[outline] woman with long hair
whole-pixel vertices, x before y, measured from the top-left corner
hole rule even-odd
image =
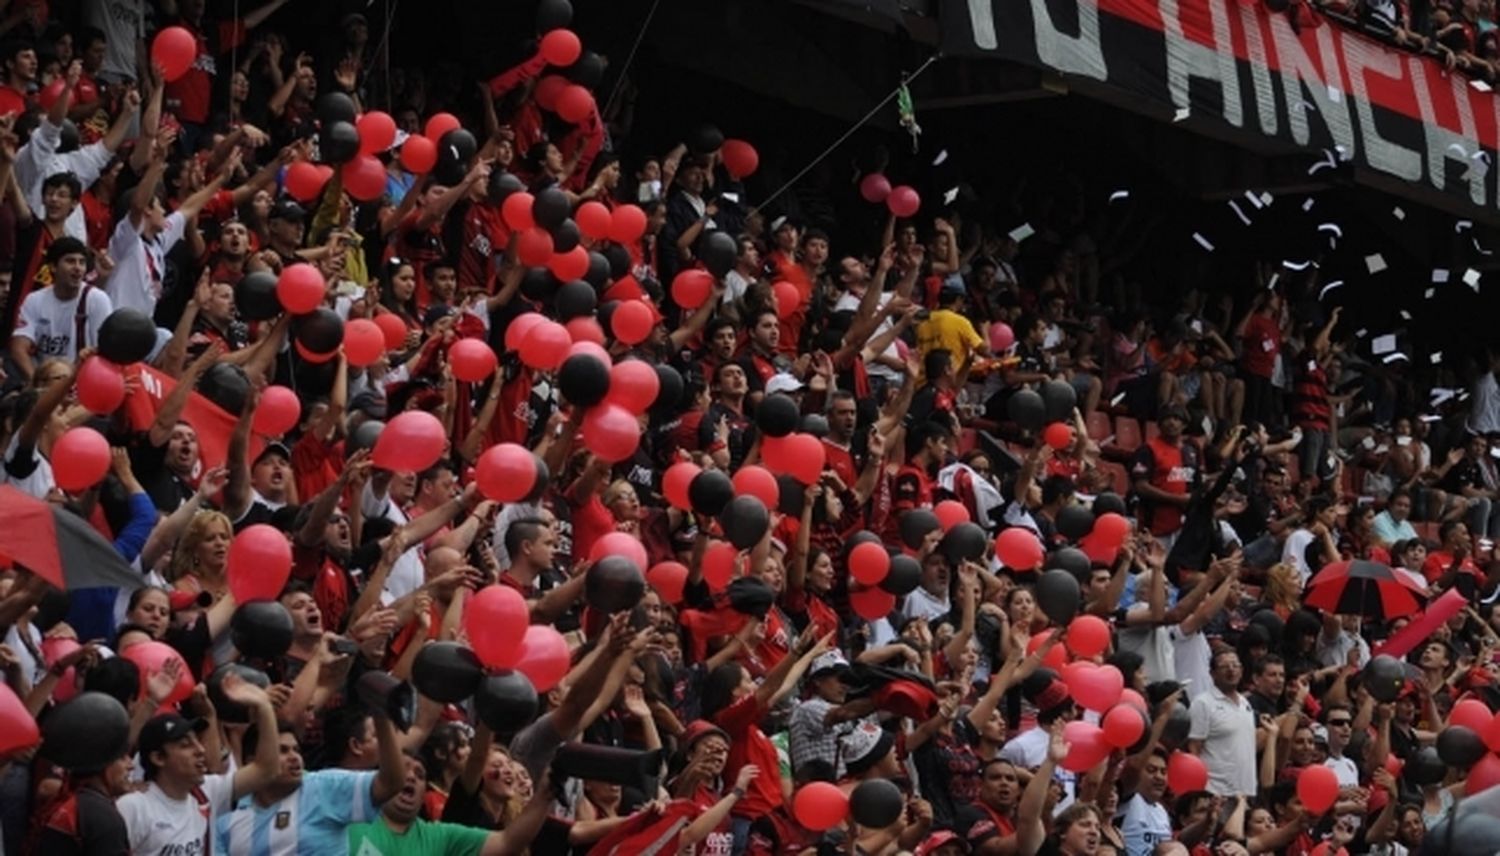
[[[1284,622],[1301,607],[1300,597],[1302,590],[1299,574],[1293,566],[1287,563],[1279,563],[1268,569],[1263,594],[1263,599],[1271,605],[1277,614]]]
[[[421,753],[428,782],[428,788],[425,801],[428,817],[442,817],[449,793],[454,783],[462,773],[470,757],[472,728],[465,722],[445,722],[435,728],[423,745]]]
[[[192,518],[175,547],[169,569],[169,581],[179,590],[194,593],[204,591],[217,596],[228,592],[226,571],[228,550],[233,537],[233,528],[228,516],[216,511],[200,511]]]

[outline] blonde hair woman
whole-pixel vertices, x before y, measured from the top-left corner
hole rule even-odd
[[[170,580],[177,589],[192,592],[207,591],[215,595],[223,594],[227,587],[226,567],[228,550],[233,536],[232,524],[227,516],[217,511],[200,511],[189,522],[174,550],[169,571]]]
[[[1300,608],[1300,596],[1302,588],[1298,571],[1288,563],[1279,563],[1268,569],[1262,598],[1272,605],[1276,613],[1284,620]]]

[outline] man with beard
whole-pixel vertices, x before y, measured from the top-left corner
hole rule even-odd
[[[777,352],[781,334],[780,322],[776,310],[764,309],[754,314],[749,325],[749,341],[738,363],[746,374],[752,401],[757,403],[765,391],[766,382],[789,367],[789,363]]]
[[[368,823],[353,824],[348,830],[348,852],[368,856],[395,856],[399,854],[440,853],[449,856],[499,856],[523,852],[541,829],[552,799],[552,789],[548,778],[540,781],[524,810],[501,831],[490,831],[457,824],[428,822],[419,818],[425,800],[427,785],[424,767],[418,759],[408,757],[406,761],[404,785],[384,805],[378,818]]]
[[[246,266],[250,257],[251,247],[250,231],[244,223],[238,220],[229,220],[221,226],[217,243],[217,250],[209,260],[211,279],[216,282],[225,282],[235,286],[248,272]]]

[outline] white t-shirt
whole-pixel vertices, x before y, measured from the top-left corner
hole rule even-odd
[[[106,38],[106,53],[100,76],[117,80],[134,80],[136,76],[136,42],[145,38],[146,3],[142,0],[94,0],[83,4],[85,20],[88,24],[103,31]]]
[[[1193,700],[1190,710],[1191,718],[1189,739],[1203,741],[1201,756],[1209,772],[1208,791],[1219,796],[1254,796],[1258,790],[1255,746],[1256,718],[1248,699],[1242,694],[1230,699],[1215,686]]]
[[[381,600],[383,605],[388,605],[425,584],[425,575],[421,547],[419,543],[411,547],[398,558],[389,572]],[[384,517],[399,527],[409,522],[408,517],[389,496],[377,497],[367,482],[361,499],[363,515],[367,518]]]
[[[62,358],[70,362],[75,360],[80,348],[76,340],[78,304],[87,293],[84,326],[85,347],[97,347],[98,333],[104,321],[112,312],[112,302],[101,288],[84,286],[72,299],[61,301],[52,287],[41,288],[27,295],[20,308],[18,326],[14,334],[32,342],[36,349],[35,358],[37,362],[54,357]]]
[[[921,618],[933,621],[949,613],[951,608],[947,598],[940,599],[919,586],[905,596],[901,611],[903,616],[909,619]]]
[[[11,437],[4,456],[3,465],[0,469],[0,483],[12,485],[27,495],[40,499],[46,499],[55,484],[53,472],[49,462],[33,445],[30,462],[32,466],[29,473],[19,475],[12,471],[26,469],[24,462],[18,467],[17,455],[20,437],[18,433]]]
[[[57,152],[61,142],[62,127],[54,125],[44,116],[26,143],[16,155],[15,175],[29,205],[39,216],[43,209],[42,185],[47,178],[59,173],[71,172],[85,189],[91,187],[111,160],[113,154],[99,141],[66,153]],[[83,206],[77,203],[64,222],[64,233],[87,243],[88,237]]]
[[[1307,529],[1297,529],[1288,535],[1285,542],[1281,561],[1298,569],[1301,584],[1305,585],[1311,574],[1305,558],[1307,548],[1317,536]]]
[[[1136,794],[1123,806],[1123,820],[1121,828],[1125,846],[1125,856],[1150,856],[1158,843],[1173,839],[1170,814],[1162,803],[1149,803],[1141,794]]]
[[[200,789],[206,800],[202,805],[192,793],[180,801],[171,799],[152,781],[144,791],[130,793],[118,799],[115,805],[127,825],[131,853],[137,856],[201,856],[206,853],[210,832],[218,816],[231,810],[233,793],[233,775],[207,775]]]
[[[1334,771],[1338,779],[1340,787],[1357,787],[1360,782],[1358,767],[1354,761],[1347,757],[1328,757],[1323,764]]]
[[[106,286],[116,308],[133,308],[151,316],[161,295],[167,253],[185,234],[186,219],[180,211],[166,216],[163,231],[151,239],[143,238],[140,227],[132,223],[129,216],[123,218],[116,227],[109,244],[109,253],[117,265]]]
[[[867,374],[890,381],[899,381],[902,376],[896,370],[877,361],[872,361],[866,364]],[[836,300],[834,312],[857,311],[862,301],[861,297],[847,291]],[[894,341],[879,355],[886,358],[899,360],[901,355]],[[890,328],[892,322],[886,317],[870,334],[870,339],[876,338]],[[882,293],[876,305],[882,310],[892,297],[893,293]],[[878,287],[873,283],[866,286],[868,288]]]

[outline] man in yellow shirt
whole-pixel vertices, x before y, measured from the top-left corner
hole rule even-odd
[[[961,279],[954,275],[944,282],[938,294],[939,308],[931,312],[928,318],[917,327],[917,344],[923,357],[937,349],[947,350],[951,354],[955,370],[961,374],[971,363],[976,353],[987,356],[990,352],[987,342],[975,329],[972,323],[963,313],[966,291]]]

